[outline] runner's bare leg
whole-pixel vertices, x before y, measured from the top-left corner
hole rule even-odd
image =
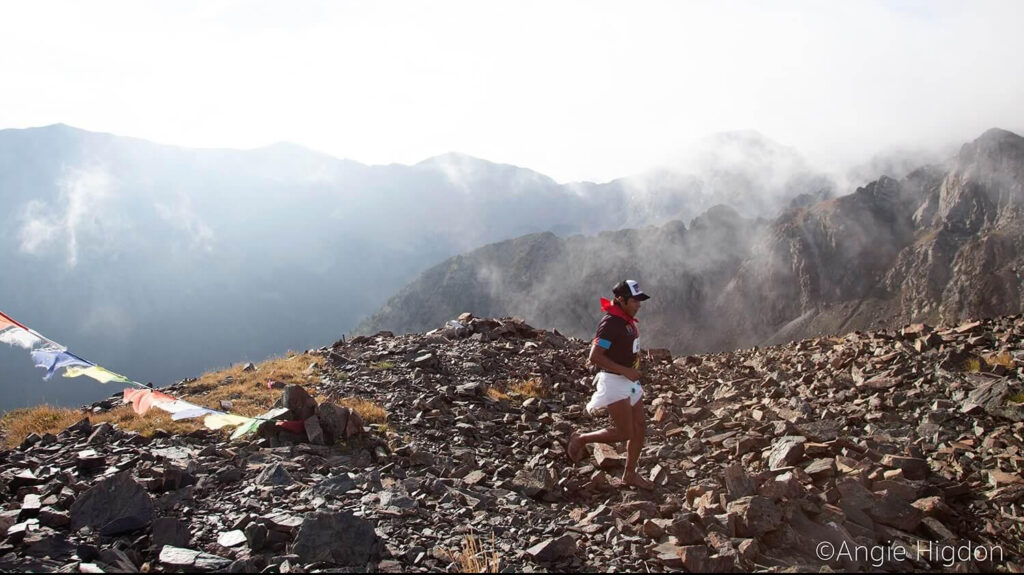
[[[615,443],[629,440],[633,434],[633,409],[629,404],[629,398],[609,404],[607,408],[613,425],[597,431],[573,436],[570,440],[569,447],[570,453],[579,453],[588,443]]]
[[[622,478],[625,483],[644,489],[654,489],[654,484],[641,476],[637,471],[639,459],[645,441],[646,427],[646,418],[642,400],[631,407],[631,436],[627,444],[627,459],[626,468]]]

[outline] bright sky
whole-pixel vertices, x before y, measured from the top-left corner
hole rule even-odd
[[[1024,131],[1024,2],[942,1],[843,2],[545,1],[259,1],[255,0],[33,2],[0,0],[0,129],[58,123],[187,146],[256,147],[283,140],[365,163],[412,163],[450,150],[535,169],[562,181],[587,179],[601,181],[638,172],[670,159],[707,134],[750,128],[797,149],[818,163],[853,162],[894,146],[922,147],[969,140],[992,126]]]

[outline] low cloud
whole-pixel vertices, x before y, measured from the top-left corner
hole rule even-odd
[[[24,208],[19,236],[20,249],[23,253],[38,255],[64,251],[68,267],[77,267],[84,239],[92,235],[99,235],[117,216],[112,210],[104,210],[113,195],[113,181],[106,169],[95,167],[83,169],[68,169],[58,183],[59,195],[54,203],[37,200],[30,201]]]

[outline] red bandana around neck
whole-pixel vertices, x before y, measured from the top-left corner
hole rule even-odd
[[[600,297],[601,308],[604,312],[623,319],[636,330],[638,321],[636,318],[630,316],[625,312],[614,302]]]

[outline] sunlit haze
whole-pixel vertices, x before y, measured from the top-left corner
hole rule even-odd
[[[1024,129],[1024,35],[1019,34],[1024,2],[880,2],[255,2],[251,1],[131,2],[3,2],[0,20],[0,129],[61,123],[184,146],[252,148],[283,140],[363,163],[413,163],[450,150],[531,168],[563,181],[601,181],[642,171],[683,153],[694,142],[715,132],[752,129],[794,148],[821,165],[859,161],[888,148],[916,148],[963,142],[994,126]]]

